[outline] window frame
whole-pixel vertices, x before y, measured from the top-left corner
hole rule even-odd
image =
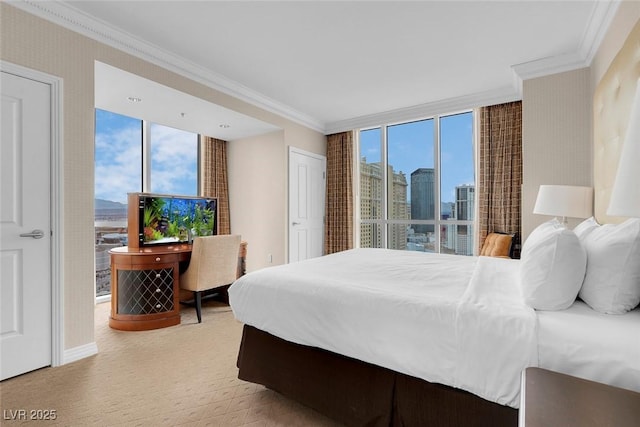
[[[442,245],[441,227],[451,225],[465,225],[473,228],[473,255],[477,255],[478,229],[477,177],[478,165],[478,109],[466,109],[449,113],[437,114],[427,117],[397,122],[392,122],[360,128],[355,130],[354,169],[354,188],[356,193],[354,199],[355,234],[354,239],[354,247],[361,247],[361,228],[363,224],[373,224],[382,229],[380,247],[387,248],[390,233],[389,228],[395,225],[433,225],[435,238],[434,247],[434,253],[441,253]],[[406,219],[389,219],[389,211],[388,178],[388,127],[416,122],[424,120],[433,120],[434,180],[434,192],[436,200],[433,220]],[[441,180],[441,139],[440,122],[442,118],[471,112],[472,137],[471,138],[474,175],[474,195],[475,199],[474,220],[442,219]],[[382,165],[382,177],[383,185],[381,209],[384,215],[383,219],[362,219],[361,210],[361,151],[360,136],[361,132],[380,128],[380,157]]]
[[[98,126],[97,120],[98,110],[136,120],[140,125],[141,129],[140,140],[140,146],[141,164],[139,186],[137,191],[146,192],[151,192],[152,139],[151,130],[152,123],[167,127],[172,127],[159,123],[150,121],[103,109],[94,108],[94,151],[95,149],[95,139]],[[202,163],[203,157],[203,139],[201,134],[196,132],[185,131],[196,135],[197,139],[196,148],[196,194],[193,196],[202,196],[204,186],[203,167]],[[94,283],[94,292],[96,303],[109,301],[112,295],[111,292],[109,294],[97,295],[97,282]],[[96,184],[94,181],[94,198],[97,196],[96,191]],[[98,271],[98,266],[95,262],[95,273],[96,275]],[[94,169],[95,167],[97,158],[94,158]],[[96,229],[94,222],[94,234]],[[96,259],[94,254],[94,260]]]

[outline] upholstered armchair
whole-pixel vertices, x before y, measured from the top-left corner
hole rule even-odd
[[[194,300],[198,321],[201,324],[201,305],[203,292],[230,284],[237,279],[238,257],[241,240],[241,235],[214,235],[216,236],[194,237],[191,256],[188,268],[180,276],[180,288],[193,292]]]

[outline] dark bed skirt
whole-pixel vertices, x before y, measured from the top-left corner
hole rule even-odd
[[[503,427],[516,427],[518,423],[518,410],[491,402],[462,390],[429,382],[324,350],[288,342],[251,326],[245,325],[237,362],[240,379],[263,385],[348,426],[372,426]]]

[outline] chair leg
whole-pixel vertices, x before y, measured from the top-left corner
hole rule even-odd
[[[201,303],[202,299],[200,291],[194,291],[194,296],[196,311],[197,315],[198,323],[201,323]]]

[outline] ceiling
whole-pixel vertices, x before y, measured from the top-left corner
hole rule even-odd
[[[174,89],[106,64],[97,61],[94,68],[95,80],[95,107],[101,109],[163,125],[209,136],[228,141],[240,139],[275,131],[279,129],[275,126]]]
[[[36,12],[44,17],[182,74],[229,94],[323,132],[342,130],[413,116],[428,115],[431,110],[448,111],[521,98],[521,79],[588,66],[617,8],[617,1],[479,1],[470,1],[152,1],[70,1],[39,4]],[[27,0],[20,5],[28,9],[34,2]]]

